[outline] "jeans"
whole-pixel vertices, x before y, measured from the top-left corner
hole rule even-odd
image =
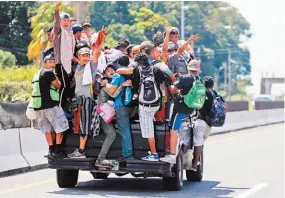
[[[101,127],[106,135],[106,137],[104,141],[100,152],[98,156],[98,160],[102,160],[106,159],[106,157],[108,153],[111,146],[116,138],[116,132],[114,127],[112,123],[108,124],[101,118],[101,119],[100,123]]]
[[[130,119],[129,121],[132,111],[133,113],[133,108],[129,107],[121,106],[117,107],[115,107],[116,117],[116,121],[120,135],[121,135],[122,143],[122,153],[123,157],[128,157],[133,154],[132,141],[130,126]]]

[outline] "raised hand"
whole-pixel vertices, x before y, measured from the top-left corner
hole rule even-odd
[[[56,2],[55,9],[55,11],[59,11],[59,7],[61,6],[61,2]]]
[[[199,39],[199,36],[197,35],[193,35],[188,39],[191,41],[195,41]]]
[[[171,31],[171,29],[168,24],[165,24],[164,28],[165,28],[166,33],[170,33]]]

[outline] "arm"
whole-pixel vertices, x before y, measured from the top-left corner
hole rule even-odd
[[[138,93],[140,80],[140,75],[138,67],[136,67],[133,72],[133,76],[132,81],[133,87],[136,93]]]
[[[52,80],[52,85],[53,85],[57,88],[55,89],[60,89],[61,88],[61,84],[57,76],[53,73],[50,73],[52,74],[48,76],[51,76]],[[55,81],[54,79],[55,77]]]
[[[134,68],[130,67],[126,68],[120,68],[116,70],[116,73],[123,75],[128,75],[133,74],[133,72]]]
[[[96,63],[97,63],[99,58],[101,54],[101,50],[105,39],[107,35],[107,29],[104,27],[99,31],[97,40],[96,41],[92,46],[93,52],[93,62]]]
[[[118,87],[119,86],[115,86],[108,83],[106,86],[106,90],[110,95],[111,93],[111,95],[115,93]]]
[[[60,23],[59,8],[59,6],[62,4],[59,2],[57,2],[55,7],[54,16],[54,22],[53,31],[55,35],[58,35],[60,32],[61,28]]]
[[[163,41],[162,53],[161,57],[164,62],[168,61],[167,60],[167,55],[168,45],[170,37],[170,33],[171,29],[169,27],[167,23],[165,26],[165,33],[166,31],[164,42]]]
[[[186,49],[190,44],[191,42],[196,40],[200,38],[199,37],[198,35],[194,35],[192,36],[179,48],[177,52],[176,51],[177,56],[180,56]]]

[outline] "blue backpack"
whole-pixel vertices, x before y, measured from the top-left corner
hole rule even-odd
[[[210,120],[211,126],[216,127],[221,127],[224,125],[226,117],[226,105],[224,99],[223,100],[222,96],[218,95],[217,92],[211,90],[208,92],[210,92],[213,98],[213,102],[210,115]]]

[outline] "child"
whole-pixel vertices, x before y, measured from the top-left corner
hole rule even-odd
[[[55,60],[53,55],[47,55],[44,59],[44,68],[38,71],[33,78],[32,84],[33,84],[32,98],[31,99],[28,107],[34,109],[36,112],[37,117],[38,125],[40,129],[45,135],[47,142],[49,146],[49,150],[48,157],[54,157],[61,158],[66,156],[62,151],[61,145],[63,137],[62,132],[66,131],[69,127],[68,122],[65,116],[63,110],[59,106],[59,94],[58,89],[60,89],[61,85],[58,79],[53,72],[55,65]],[[56,144],[55,146],[52,134],[55,132],[56,134],[55,139]]]
[[[107,35],[106,28],[104,28],[98,33],[102,39],[100,44],[96,44],[100,46],[94,49],[93,54],[92,60],[90,62],[90,47],[85,47],[81,48],[78,52],[79,63],[76,69],[75,74],[75,83],[76,81],[75,93],[77,100],[81,106],[80,113],[80,142],[79,149],[77,149],[72,153],[67,156],[73,158],[82,158],[86,157],[85,154],[85,147],[87,142],[88,136],[90,132],[92,116],[92,110],[94,106],[94,97],[92,88],[94,83],[96,83],[96,73],[97,69],[98,61],[100,54],[101,47],[106,36]]]

